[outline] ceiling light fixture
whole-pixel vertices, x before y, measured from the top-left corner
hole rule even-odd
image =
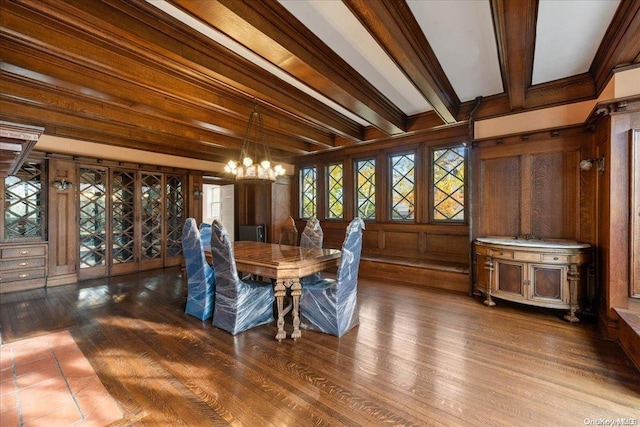
[[[266,135],[263,122],[262,115],[258,110],[258,103],[256,99],[253,111],[250,115],[244,138],[239,160],[230,160],[225,167],[225,171],[235,175],[237,181],[252,182],[260,182],[275,181],[277,176],[284,175],[285,171],[281,165],[272,166],[271,158],[268,147],[266,143]]]

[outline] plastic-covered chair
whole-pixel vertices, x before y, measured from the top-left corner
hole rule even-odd
[[[200,235],[203,245],[205,252],[210,252],[211,250],[211,241],[212,225],[207,223],[201,223],[199,227]]]
[[[315,216],[311,216],[313,217],[309,218],[301,235],[300,242],[300,247],[311,248],[322,248],[323,242],[323,231],[321,227],[320,222]]]
[[[300,246],[304,248],[322,248],[323,244],[323,231],[321,227],[320,222],[315,216],[309,218],[301,235],[300,242]],[[311,275],[303,277],[300,280],[303,285],[306,283],[314,282],[322,279],[322,273],[318,272]]]
[[[280,228],[279,243],[281,245],[290,245],[294,246],[297,245],[298,233],[295,223],[294,219],[290,216],[286,221],[284,225]]]
[[[211,265],[207,262],[201,237],[201,235],[194,218],[187,218],[182,233],[182,246],[185,263],[185,268],[187,276],[187,285],[188,291],[185,313],[195,317],[201,320],[206,320],[212,317],[214,306],[215,273]]]
[[[313,329],[340,337],[350,329],[359,324],[359,317],[357,303],[357,283],[362,244],[362,232],[365,223],[360,218],[356,218],[348,225],[342,248],[342,253],[335,280],[331,279],[323,279],[310,283],[304,283],[300,302],[301,320],[301,328],[308,329]]]
[[[213,325],[235,335],[251,328],[268,323],[274,320],[273,311],[274,291],[270,283],[243,279],[239,278],[233,251],[233,247],[225,228],[220,222],[214,220],[212,227],[212,237],[211,244],[213,265],[216,277],[215,300],[215,307],[213,317]]]

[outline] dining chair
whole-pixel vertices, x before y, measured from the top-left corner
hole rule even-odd
[[[261,282],[239,278],[233,251],[233,246],[223,225],[215,219],[212,225],[211,247],[212,251],[212,260],[216,278],[215,299],[215,305],[212,324],[234,335],[254,327],[274,321],[273,309],[274,293],[273,288],[269,282]]]
[[[357,287],[358,271],[362,246],[362,231],[365,227],[362,219],[356,218],[351,221],[346,230],[345,238],[342,247],[342,252],[335,279],[321,279],[317,281],[303,284],[302,295],[300,301],[301,328],[316,330],[339,337],[360,323],[357,304]]]
[[[285,224],[281,227],[280,231],[279,240],[279,244],[284,245],[289,245],[296,246],[298,239],[298,231],[296,227],[294,219],[290,216],[285,222]]]
[[[182,234],[182,246],[185,264],[185,269],[187,277],[187,300],[185,309],[185,313],[195,317],[203,321],[211,318],[213,313],[215,294],[215,273],[213,267],[207,262],[201,235],[194,218],[187,218],[183,227]]]
[[[203,244],[203,245],[205,252],[210,252],[211,250],[211,239],[212,225],[208,223],[204,222],[199,225],[200,236]]]
[[[309,218],[301,235],[300,242],[300,247],[310,248],[322,248],[323,242],[323,231],[321,227],[320,222],[315,216]]]
[[[323,231],[321,227],[320,222],[314,215],[308,219],[300,239],[300,246],[304,248],[322,248],[323,244]],[[300,278],[302,284],[316,281],[321,280],[322,276],[323,275],[319,272]]]

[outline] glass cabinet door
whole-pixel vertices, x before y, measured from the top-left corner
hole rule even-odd
[[[184,192],[185,176],[114,168],[80,167],[79,206],[80,251],[79,256],[79,279],[108,276],[180,264],[182,255],[181,238],[185,207]]]
[[[111,256],[111,274],[120,274],[137,271],[135,240],[135,211],[136,207],[135,186],[136,171],[114,169],[111,173],[112,176],[111,181],[112,190],[111,203],[111,226],[112,224],[111,236],[112,240],[111,245],[112,249]]]
[[[38,241],[45,240],[44,199],[44,192],[42,191],[43,165],[38,163],[29,162],[22,165],[15,175],[9,176],[4,179],[4,200],[3,231],[2,241],[22,241],[29,240]]]
[[[140,177],[141,209],[141,265],[141,269],[159,268],[163,267],[163,232],[163,196],[162,175],[143,172],[141,172]]]
[[[79,172],[79,268],[78,274],[80,279],[107,276],[107,255],[106,248],[108,247],[106,239],[108,235],[106,203],[107,199],[107,169],[89,168],[80,167]]]
[[[167,229],[165,266],[172,265],[179,265],[181,261],[182,251],[182,229],[185,221],[184,176],[176,175],[167,175],[165,187],[166,198],[166,225]]]

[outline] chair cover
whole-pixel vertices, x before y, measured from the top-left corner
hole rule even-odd
[[[294,219],[290,216],[285,222],[285,224],[281,227],[280,231],[279,240],[279,244],[284,245],[290,245],[294,246],[297,245],[298,233],[295,223]]]
[[[320,222],[315,216],[309,218],[301,236],[300,242],[300,246],[304,248],[322,248],[323,244],[323,231],[321,227]],[[321,280],[322,276],[320,272],[318,272],[311,275],[307,276],[301,278],[301,283],[304,284]]]
[[[348,226],[342,248],[342,253],[335,280],[329,279],[322,279],[316,282],[303,284],[302,294],[300,302],[301,320],[301,327],[305,329],[314,329],[340,337],[359,323],[359,319],[357,303],[357,282],[362,243],[362,232],[365,223],[359,218],[355,218]]]
[[[214,306],[214,301],[215,275],[214,270],[209,264],[206,259],[201,237],[194,218],[187,218],[182,232],[182,245],[188,284],[187,286],[188,290],[185,312],[190,315],[202,320],[206,320],[212,317]]]
[[[274,320],[273,311],[274,291],[270,283],[247,280],[241,280],[238,276],[232,245],[224,226],[214,219],[211,244],[213,264],[216,276],[215,305],[213,317],[213,325],[235,335],[253,327],[268,323]]]
[[[307,222],[307,223],[302,233],[300,241],[300,247],[322,248],[323,242],[323,231],[320,224],[319,220],[314,216],[310,217]]]
[[[211,224],[205,223],[201,223],[199,227],[200,235],[205,252],[210,252],[211,250],[211,236],[212,228]]]

